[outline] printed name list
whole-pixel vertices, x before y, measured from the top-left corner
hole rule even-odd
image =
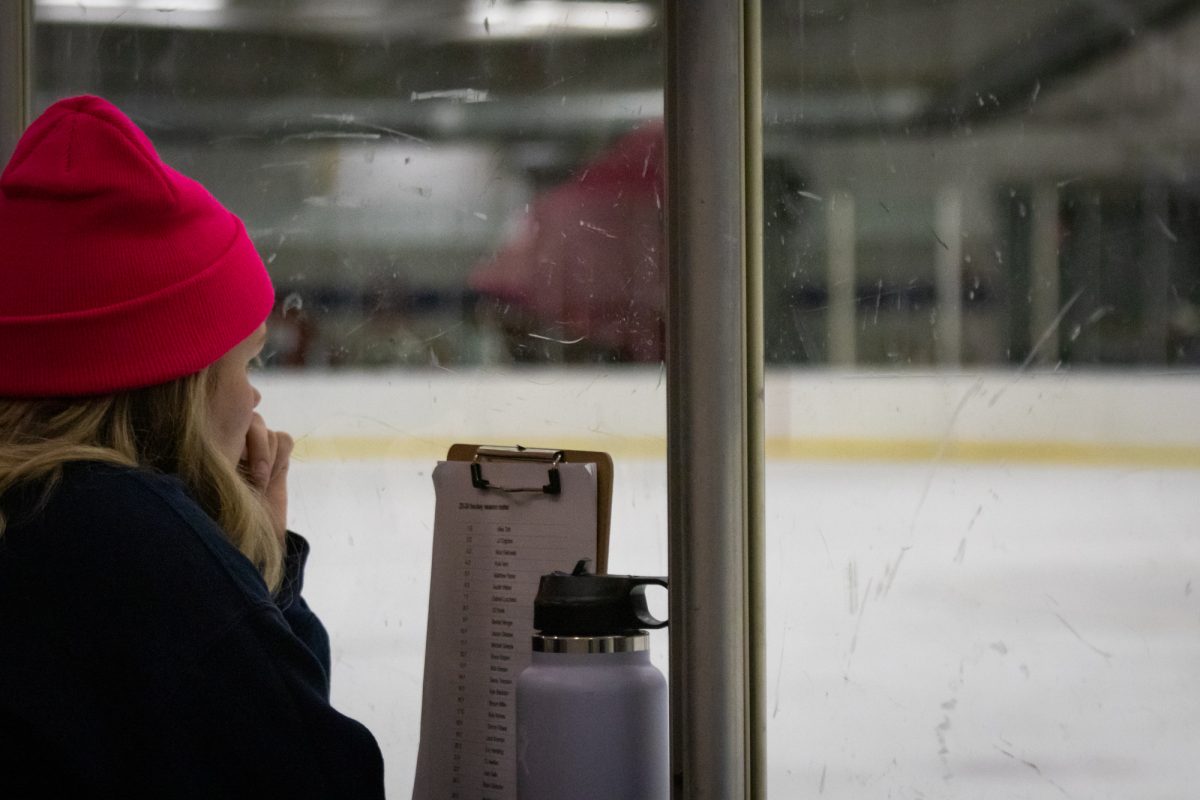
[[[476,489],[472,484],[469,462],[440,462],[433,473],[436,501],[420,742],[413,800],[516,800],[516,680],[529,662],[534,600],[540,576],[556,570],[569,571],[580,558],[595,559],[597,495],[595,468],[589,464],[559,464],[561,494]],[[546,463],[492,462],[485,464],[488,480],[500,486],[540,486],[546,482]]]

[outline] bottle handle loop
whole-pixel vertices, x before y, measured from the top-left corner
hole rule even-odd
[[[637,577],[631,578],[630,595],[635,614],[641,624],[650,629],[658,629],[666,627],[668,623],[667,619],[660,620],[654,617],[649,611],[645,596],[647,586],[659,586],[665,589],[668,588],[668,582],[666,578],[658,577]]]

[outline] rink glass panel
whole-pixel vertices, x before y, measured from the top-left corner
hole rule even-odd
[[[1200,23],[1195,7],[1177,3],[1007,2],[764,2],[764,137],[768,480],[768,703],[771,792],[781,797],[1169,797],[1183,795],[1200,775],[1186,744],[1197,737],[1196,706],[1187,678],[1200,661],[1196,583],[1200,552],[1194,533],[1197,427],[1197,122],[1192,74]]]
[[[619,466],[610,568],[627,573],[666,573],[662,214],[663,200],[661,15],[657,6],[633,3],[390,3],[224,2],[78,3],[39,2],[35,9],[36,110],[68,94],[95,93],[113,100],[146,130],[166,161],[203,184],[244,220],[278,292],[263,366],[256,378],[267,423],[291,431],[297,442],[291,475],[291,524],[313,544],[305,593],[332,633],[334,705],[371,727],[385,751],[389,796],[410,794],[416,757],[434,503],[431,469],[455,441],[612,450]],[[666,640],[658,637],[653,651],[665,667]]]

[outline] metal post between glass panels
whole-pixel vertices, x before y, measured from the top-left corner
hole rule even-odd
[[[763,717],[761,708],[762,598],[761,523],[762,438],[761,251],[757,237],[761,229],[758,76],[757,0],[672,0],[667,4],[668,292],[668,464],[670,561],[672,798],[736,800],[763,796]]]
[[[31,115],[31,73],[32,67],[31,46],[33,21],[32,6],[33,0],[0,0],[0,164],[6,163]]]

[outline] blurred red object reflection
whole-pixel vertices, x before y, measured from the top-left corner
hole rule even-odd
[[[664,130],[661,120],[631,131],[579,171],[578,176],[536,197],[519,235],[492,258],[477,267],[467,283],[472,290],[510,304],[524,313],[525,336],[554,338],[591,353],[608,352],[615,360],[660,361],[664,354],[663,311],[665,303],[663,209],[665,195]]]

